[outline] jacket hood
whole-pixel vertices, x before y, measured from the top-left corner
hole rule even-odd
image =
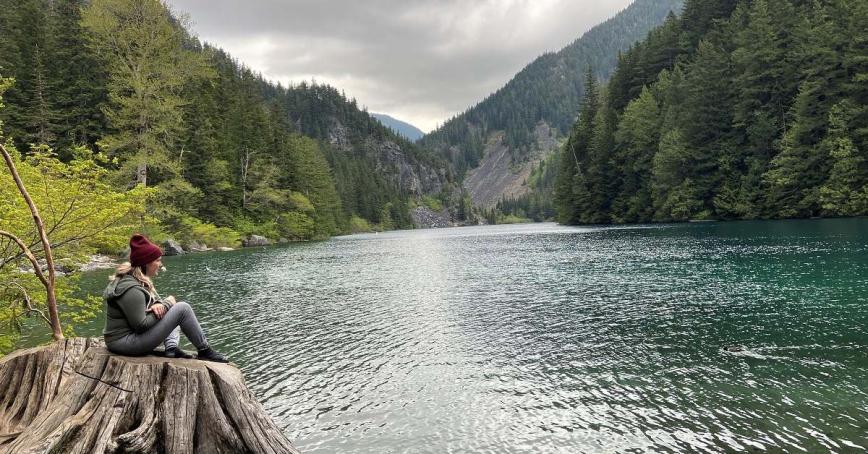
[[[141,288],[141,284],[137,279],[130,275],[126,275],[119,279],[115,279],[110,282],[104,291],[103,296],[105,300],[110,301],[118,298],[130,289],[137,287]]]

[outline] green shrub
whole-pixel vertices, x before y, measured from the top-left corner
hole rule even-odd
[[[309,216],[301,212],[293,211],[280,214],[278,222],[278,229],[281,237],[296,241],[313,239],[315,232],[315,221]]]
[[[517,216],[512,214],[507,214],[509,215],[498,216],[496,224],[511,224],[528,223],[533,222],[531,219]]]
[[[443,203],[439,199],[429,196],[422,196],[422,203],[426,206],[433,211],[438,212],[442,211],[443,207]]]
[[[362,218],[354,215],[350,220],[350,229],[351,233],[364,233],[371,232],[372,228],[369,222]]]
[[[162,236],[171,237],[175,239],[185,246],[189,246],[191,243],[196,242],[212,247],[239,247],[241,234],[233,229],[226,227],[218,227],[212,224],[204,222],[192,216],[183,216],[178,220],[176,229],[164,235],[154,235],[153,238],[162,240]]]

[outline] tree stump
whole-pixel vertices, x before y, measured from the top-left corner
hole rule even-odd
[[[298,453],[245,386],[241,372],[233,365],[191,360],[152,357],[126,357],[109,353],[99,340],[77,338],[58,341],[48,346],[16,351],[0,360],[0,453]]]

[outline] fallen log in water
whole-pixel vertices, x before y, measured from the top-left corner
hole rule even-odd
[[[134,358],[115,355],[108,352],[99,340],[77,338],[58,341],[48,346],[17,351],[0,359],[0,453],[298,453],[245,386],[241,372],[232,365],[190,360],[149,357]]]

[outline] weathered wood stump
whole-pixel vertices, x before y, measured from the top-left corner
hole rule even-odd
[[[241,372],[232,365],[200,361],[151,357],[125,357],[109,353],[99,340],[77,338],[57,342],[47,346],[17,351],[0,360],[0,453],[298,453],[245,386]]]

